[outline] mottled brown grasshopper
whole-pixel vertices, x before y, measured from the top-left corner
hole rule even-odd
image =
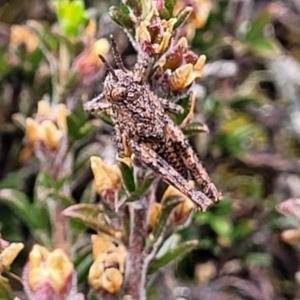
[[[103,93],[85,104],[84,109],[91,113],[109,112],[114,124],[116,136],[116,144],[119,157],[125,157],[124,136],[131,151],[143,164],[151,169],[167,183],[172,185],[192,200],[198,209],[204,211],[214,203],[220,200],[221,196],[212,182],[182,131],[170,118],[166,112],[183,113],[182,107],[165,99],[157,97],[149,88],[144,79],[146,70],[149,63],[149,58],[145,56],[139,59],[132,71],[125,68],[113,37],[111,37],[112,50],[118,69],[113,69],[103,56],[98,55],[107,68],[109,73],[105,79]],[[202,188],[202,192],[191,188],[187,180],[188,170]]]

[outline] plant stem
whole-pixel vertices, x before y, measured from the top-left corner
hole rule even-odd
[[[153,195],[153,190],[151,187],[149,190],[140,200],[133,203],[130,208],[130,233],[127,257],[126,263],[125,282],[124,287],[125,293],[125,297],[122,299],[141,300],[146,299],[146,284],[147,266],[145,266],[145,262],[146,254],[144,250],[145,248],[147,229],[147,220],[148,210],[151,198]]]

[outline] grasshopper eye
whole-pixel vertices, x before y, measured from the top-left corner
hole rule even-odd
[[[111,92],[111,98],[112,100],[117,102],[125,100],[127,97],[127,89],[125,87],[121,86],[119,87],[113,88]]]

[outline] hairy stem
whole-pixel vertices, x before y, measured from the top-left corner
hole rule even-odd
[[[147,266],[145,266],[145,260],[146,256],[145,249],[145,240],[147,232],[147,218],[149,205],[150,201],[153,196],[153,189],[149,188],[151,189],[138,201],[133,203],[130,208],[130,234],[128,248],[128,254],[126,262],[125,283],[124,287],[125,293],[124,299],[138,300],[142,300],[146,299],[146,284]]]

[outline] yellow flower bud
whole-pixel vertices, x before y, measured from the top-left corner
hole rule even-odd
[[[149,217],[148,226],[148,230],[151,231],[152,231],[154,227],[161,212],[162,206],[160,203],[154,202],[156,203],[152,203],[150,207]]]
[[[193,70],[193,65],[190,63],[177,68],[172,74],[171,77],[171,87],[173,91],[178,91],[182,90],[192,84],[194,79]]]
[[[19,253],[24,247],[24,244],[20,243],[10,243],[8,247],[4,248],[4,249],[0,254],[0,270],[6,270],[10,267],[12,263],[15,259]]]
[[[42,100],[38,102],[38,107],[37,112],[36,119],[39,118],[45,119],[46,118],[50,118],[52,116],[51,107],[49,102],[45,100]]]
[[[171,76],[171,87],[173,91],[179,91],[184,89],[188,87],[197,79],[201,78],[203,74],[203,70],[206,59],[206,55],[201,55],[197,61],[195,65],[189,63],[185,65],[181,66],[174,71]]]
[[[194,72],[195,79],[200,79],[203,75],[204,66],[206,61],[206,57],[205,55],[201,55],[194,66],[193,70]]]
[[[59,142],[63,135],[63,134],[56,126],[52,121],[48,120],[47,120],[43,122],[42,123],[40,128],[41,140],[43,140],[49,148],[53,150],[57,148]]]
[[[65,104],[59,104],[56,106],[55,113],[57,121],[57,124],[59,129],[66,133],[67,131],[67,117],[68,113]]]
[[[38,124],[36,121],[31,118],[27,118],[26,121],[26,136],[29,142],[33,145],[39,140],[40,140],[40,134]]]
[[[101,53],[102,55],[106,55],[109,52],[110,48],[110,44],[108,40],[104,38],[98,39],[100,40],[95,41],[92,47],[92,51],[90,59],[90,63],[95,63],[99,65],[100,66],[102,66],[103,62],[99,59],[98,54]]]
[[[300,230],[295,228],[296,229],[290,229],[284,230],[281,234],[281,239],[285,242],[291,244],[300,244]]]
[[[137,39],[140,44],[141,44],[145,42],[151,42],[151,38],[150,33],[147,28],[147,27],[149,24],[148,22],[144,21],[142,21],[137,31]]]
[[[160,44],[155,44],[153,45],[154,49],[157,54],[161,54],[165,52],[167,49],[169,45],[170,40],[172,35],[170,32],[164,32]]]
[[[104,191],[110,189],[117,189],[120,187],[121,183],[121,177],[119,168],[115,165],[111,166],[107,164],[106,165],[100,157],[98,157],[94,156],[90,158],[92,171],[94,175],[94,179],[96,190],[100,195]]]

